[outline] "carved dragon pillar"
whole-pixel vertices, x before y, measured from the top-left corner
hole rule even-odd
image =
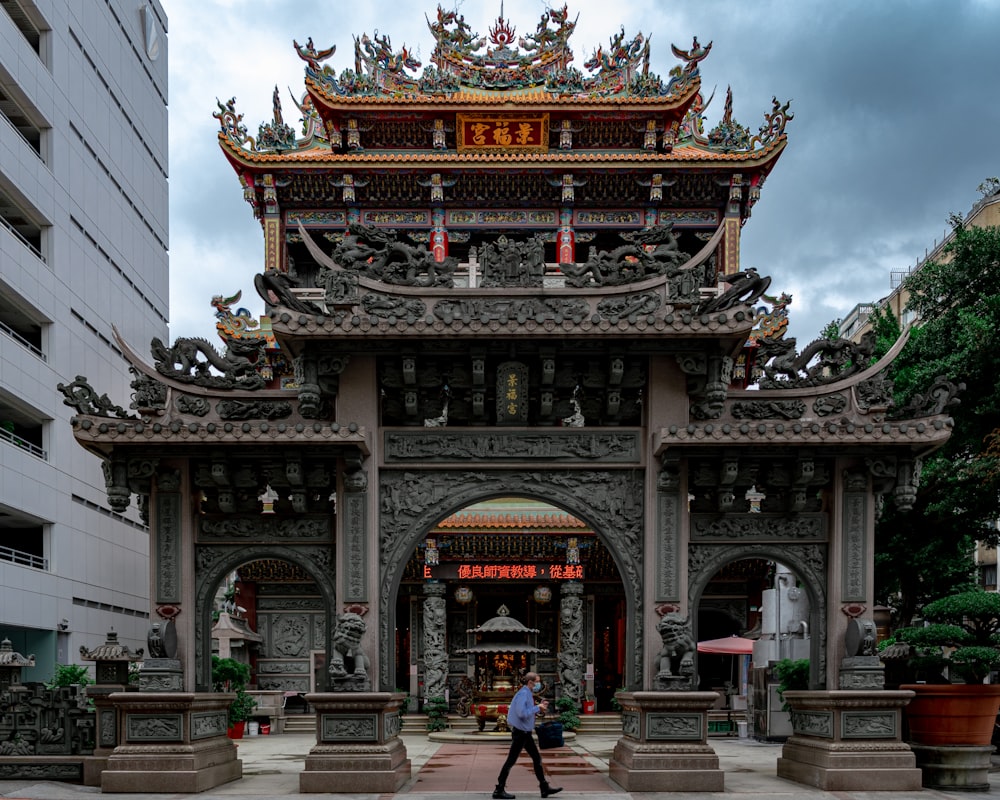
[[[561,588],[560,623],[559,672],[563,695],[570,698],[579,706],[581,702],[583,689],[582,683],[584,658],[583,635],[583,603],[582,599],[583,585],[576,581],[566,581]]]
[[[448,658],[446,644],[446,603],[445,599],[446,585],[435,581],[429,581],[424,585],[423,620],[424,680],[425,698],[444,697],[448,670]]]

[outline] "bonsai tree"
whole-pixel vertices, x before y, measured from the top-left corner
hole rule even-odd
[[[896,639],[910,645],[912,653],[910,663],[920,677],[941,675],[946,667],[950,682],[982,683],[1000,664],[1000,594],[974,590],[955,594],[927,603],[923,609],[923,616],[930,624],[924,627],[903,628],[896,632]]]

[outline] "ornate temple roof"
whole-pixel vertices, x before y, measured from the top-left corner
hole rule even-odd
[[[704,134],[700,65],[713,48],[694,39],[690,48],[670,47],[678,62],[665,78],[650,71],[650,37],[640,32],[629,38],[622,27],[576,68],[569,42],[577,24],[567,8],[545,10],[532,33],[522,35],[501,13],[484,36],[474,33],[461,14],[438,7],[435,18],[426,20],[435,44],[428,64],[423,66],[406,44],[396,51],[388,34],[354,36],[354,65],[337,72],[329,63],[338,47],[316,49],[311,38],[303,45],[293,42],[296,55],[305,62],[304,97],[295,103],[301,114],[301,139],[284,120],[279,95],[275,88],[273,121],[260,124],[257,137],[250,136],[233,99],[218,105],[219,139],[224,152],[237,169],[286,165],[359,166],[374,163],[440,166],[484,163],[569,164],[701,164],[757,166],[773,162],[785,145],[785,124],[793,115],[775,99],[756,136],[732,117],[732,95],[728,92],[722,120],[711,132]],[[534,150],[492,148],[487,152],[456,152],[456,118],[471,111],[496,112],[502,107],[505,113],[551,114],[551,123]],[[568,144],[577,121],[598,125],[624,120],[645,126],[645,144],[641,147],[620,137],[619,146],[582,147]],[[402,122],[424,127],[425,141],[366,143],[363,130]]]

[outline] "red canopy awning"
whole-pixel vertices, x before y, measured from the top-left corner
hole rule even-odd
[[[699,642],[697,645],[697,652],[713,654],[727,654],[731,655],[748,654],[752,654],[755,640],[737,636],[733,636]]]

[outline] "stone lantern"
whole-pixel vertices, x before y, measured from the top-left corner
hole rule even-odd
[[[121,719],[110,697],[114,693],[128,690],[130,663],[142,660],[143,649],[132,651],[126,646],[118,642],[117,631],[110,630],[104,643],[90,650],[84,646],[80,647],[81,660],[95,662],[96,684],[86,687],[87,696],[93,701],[96,713],[96,745],[92,757],[84,764],[84,783],[91,786],[100,785],[102,773],[113,750],[122,741]]]
[[[24,667],[35,667],[34,655],[25,656],[13,650],[10,639],[4,638],[0,645],[0,692],[8,691],[21,685],[21,672]]]
[[[106,642],[89,651],[84,645],[80,647],[81,659],[85,661],[94,661],[96,682],[97,686],[115,685],[118,690],[124,689],[129,681],[128,675],[130,663],[142,660],[143,656],[143,648],[133,652],[126,646],[118,642],[118,633],[112,630],[108,632]]]

